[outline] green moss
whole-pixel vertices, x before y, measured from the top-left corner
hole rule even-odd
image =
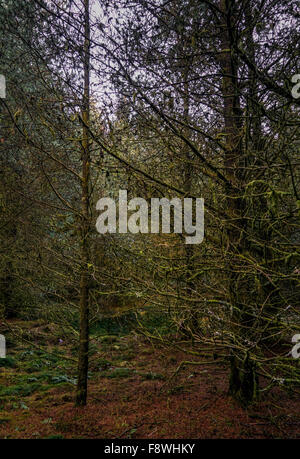
[[[107,336],[103,336],[99,337],[99,341],[102,343],[110,343],[108,344],[114,343],[118,341],[118,337],[113,335],[105,335]]]
[[[161,374],[159,373],[149,372],[145,374],[141,374],[142,378],[145,380],[163,380],[166,378]]]
[[[249,353],[247,353],[243,361],[239,361],[236,357],[231,356],[231,369],[229,389],[229,393],[241,406],[245,408],[258,399],[258,377],[256,371],[256,367],[255,363],[251,359]]]
[[[115,368],[114,370],[110,371],[106,371],[101,374],[104,377],[112,379],[115,378],[127,378],[133,375],[135,372],[134,370],[126,368]]]
[[[39,383],[35,382],[30,384],[25,384],[15,385],[8,387],[0,387],[0,396],[2,397],[19,396],[23,396],[25,397],[30,395],[34,392],[38,390],[45,390],[45,388]]]
[[[55,440],[60,439],[64,439],[64,436],[59,434],[53,434],[55,435],[51,435],[47,437],[44,438],[47,439],[51,439]]]
[[[97,365],[98,365],[100,371],[105,370],[106,370],[113,365],[112,364],[110,361],[103,359],[101,359],[97,361]]]
[[[13,358],[11,357],[8,357],[4,358],[0,358],[0,367],[11,368],[16,367],[16,364]]]

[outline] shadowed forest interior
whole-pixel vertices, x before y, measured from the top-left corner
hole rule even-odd
[[[195,438],[300,438],[300,315],[299,274],[300,211],[299,166],[300,125],[299,2],[291,0],[0,0],[0,338],[0,438],[103,438],[108,439]],[[190,237],[199,224],[196,203],[204,199],[204,234],[197,240]],[[192,203],[190,216],[176,214],[175,203]],[[152,224],[154,202],[158,204],[161,227]],[[107,208],[99,202],[110,202],[115,212],[111,220]],[[165,213],[162,204],[170,203]],[[126,204],[121,198],[127,192]]]

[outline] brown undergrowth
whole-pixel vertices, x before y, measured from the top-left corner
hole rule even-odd
[[[55,343],[53,336],[46,352],[33,350],[28,343],[17,346],[11,350],[12,361],[0,369],[0,438],[147,438],[198,439],[203,438],[299,438],[300,416],[300,401],[295,395],[280,391],[276,388],[262,396],[260,402],[247,410],[243,410],[227,395],[228,385],[228,373],[224,364],[183,365],[175,377],[171,377],[186,356],[180,351],[154,346],[143,338],[131,335],[103,340],[94,344],[90,369],[88,406],[81,408],[74,408],[74,380],[75,368],[71,346],[61,343]],[[63,356],[68,356],[69,360],[64,360]],[[39,334],[43,334],[39,327]]]

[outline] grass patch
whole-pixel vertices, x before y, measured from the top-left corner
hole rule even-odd
[[[114,370],[110,371],[106,371],[102,372],[101,376],[104,377],[112,379],[117,378],[127,378],[131,376],[135,373],[135,370],[130,369],[126,368],[115,368]]]
[[[39,383],[35,382],[34,383],[28,384],[24,384],[16,385],[4,388],[5,387],[0,387],[0,397],[22,396],[25,397],[30,395],[36,391],[39,390],[39,391],[48,389],[46,387]]]

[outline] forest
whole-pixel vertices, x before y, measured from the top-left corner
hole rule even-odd
[[[298,0],[0,0],[0,439],[102,439],[120,441],[166,439],[300,439],[300,187],[299,159],[300,141],[300,9]]]

